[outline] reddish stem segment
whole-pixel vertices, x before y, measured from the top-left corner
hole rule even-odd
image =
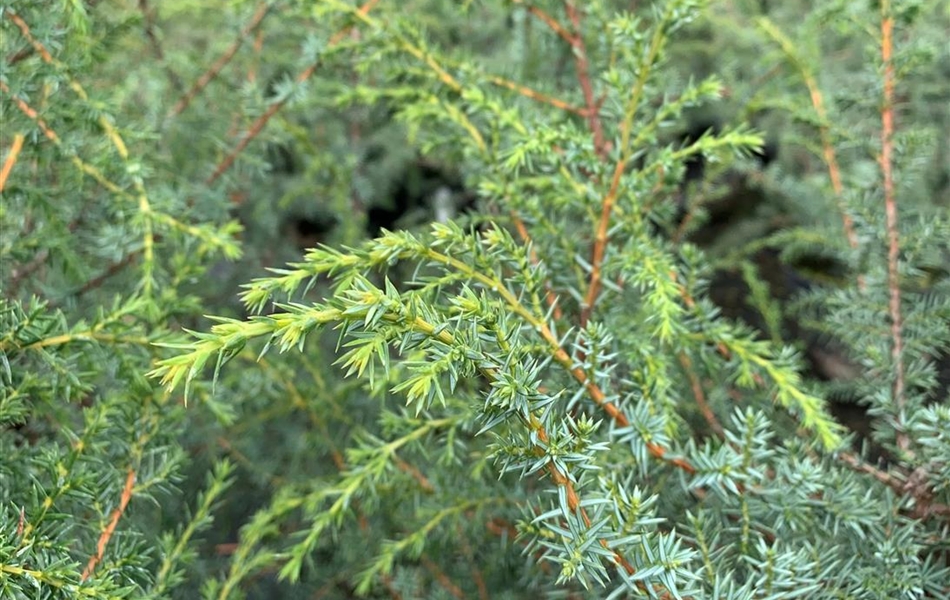
[[[108,523],[101,533],[98,541],[96,554],[90,558],[81,576],[81,581],[86,581],[92,574],[104,555],[106,548],[114,533],[121,517],[124,513],[132,497],[136,476],[135,471],[130,468],[127,473],[125,483],[120,498],[120,503],[112,512]]]
[[[566,11],[574,29],[574,33],[569,40],[572,47],[578,81],[581,87],[587,111],[587,121],[593,135],[595,152],[605,162],[607,158],[607,148],[602,124],[599,115],[598,105],[594,97],[590,76],[590,68],[585,43],[581,33],[581,25],[580,14],[572,1],[566,1],[565,5]]]
[[[196,96],[212,81],[231,60],[248,36],[257,29],[272,7],[270,2],[262,2],[251,19],[241,32],[238,37],[231,45],[199,79],[193,85],[176,104],[170,112],[169,117],[177,116],[185,110]]]
[[[882,17],[881,27],[882,35],[881,48],[884,70],[880,166],[882,171],[888,245],[887,261],[889,296],[889,311],[892,343],[891,356],[894,369],[894,378],[892,392],[897,411],[897,430],[896,439],[898,447],[904,451],[909,450],[909,439],[903,428],[905,397],[905,387],[903,361],[903,342],[900,286],[898,265],[900,248],[898,228],[898,213],[894,187],[892,162],[894,123],[894,98],[895,76],[892,60],[893,44],[893,18],[889,13],[890,3],[886,0],[881,3]]]
[[[0,170],[0,192],[2,192],[11,171],[17,160],[24,143],[25,137],[22,133],[18,133],[14,137],[9,153]]]

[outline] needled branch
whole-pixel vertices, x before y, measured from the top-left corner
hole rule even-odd
[[[32,36],[29,26],[25,21],[14,12],[8,11],[5,16],[15,24],[30,44],[46,63],[53,63],[54,59],[47,49]]]
[[[570,476],[561,470],[555,461],[550,460],[544,465],[552,480],[558,487],[563,488],[568,508],[572,513],[580,515],[587,528],[593,524]],[[454,344],[454,336],[443,327],[438,330],[431,324],[416,316],[414,323],[416,329],[449,345]],[[599,543],[606,551],[610,552],[616,564],[620,566],[631,576],[637,571],[624,555],[611,547],[606,539],[600,539]],[[540,421],[532,415],[524,420],[525,425],[534,432],[539,442],[546,445],[549,440],[548,432]],[[612,407],[623,421],[627,422],[626,417],[610,403],[603,402],[603,395],[594,383],[588,380],[585,386],[589,390],[596,390],[602,400],[599,404]],[[491,381],[498,380],[498,374],[493,368],[479,367],[480,371]],[[543,447],[535,445],[535,450],[540,456],[544,455]],[[665,450],[654,444],[659,450],[661,458]],[[560,347],[558,352],[566,357],[566,353]],[[586,375],[580,370],[581,375],[586,379]],[[643,586],[643,582],[638,582],[638,586]],[[675,458],[671,463],[676,464]],[[651,454],[655,451],[651,447]],[[687,462],[686,466],[692,468]]]
[[[192,86],[175,105],[169,113],[167,118],[172,118],[182,113],[194,99],[223,69],[231,60],[243,44],[246,38],[256,30],[273,7],[273,2],[261,2],[251,19],[245,26],[231,45]]]
[[[589,398],[599,407],[620,427],[627,427],[631,422],[618,406],[609,400],[603,391],[587,374],[581,366],[575,366],[575,362],[561,345],[557,337],[544,320],[533,314],[519,300],[503,283],[473,268],[464,262],[436,251],[427,247],[423,253],[426,258],[452,267],[498,293],[514,312],[526,320],[541,336],[544,341],[548,344],[554,360],[570,373],[573,378],[585,389]],[[695,473],[696,469],[688,460],[678,457],[670,458],[668,449],[655,442],[647,441],[646,446],[650,455],[690,474]]]
[[[890,0],[883,0],[881,4],[881,53],[884,70],[883,92],[880,165],[882,171],[888,245],[887,262],[889,297],[889,312],[892,342],[891,355],[894,372],[892,392],[897,414],[896,438],[897,446],[903,451],[908,451],[911,446],[904,426],[905,388],[903,358],[903,328],[899,271],[900,242],[899,238],[897,201],[895,195],[892,162],[894,123],[894,98],[895,76],[892,60],[893,44],[893,17],[890,13]]]
[[[134,197],[109,180],[95,167],[88,164],[76,155],[70,152],[69,158],[81,171],[91,176],[108,190],[118,195],[128,198],[137,205],[139,213],[145,217],[143,221],[143,290],[146,296],[152,295],[154,283],[153,277],[155,236],[151,217],[163,216],[154,213],[142,177],[132,177],[132,186],[135,191]],[[97,121],[103,133],[113,146],[128,170],[132,170],[127,146],[119,132],[105,113],[100,112]],[[33,36],[27,23],[13,13],[7,13],[8,17],[17,25],[25,39],[35,48],[45,62],[59,68],[66,67],[47,51],[44,45]],[[28,107],[17,97],[17,102],[21,109],[39,125],[46,136],[58,146],[62,146],[59,139],[38,117],[35,112],[31,115]],[[77,80],[67,77],[69,87],[83,102],[91,102],[84,88]],[[9,93],[9,89],[3,84],[2,89]]]
[[[925,467],[917,470],[903,477],[899,477],[868,463],[853,453],[846,452],[838,454],[837,458],[849,468],[856,472],[868,475],[889,488],[898,496],[911,496],[915,501],[912,508],[908,511],[914,519],[925,519],[935,517],[943,519],[950,519],[950,505],[943,504],[935,501],[932,489],[932,476]]]
[[[228,154],[219,163],[213,172],[205,181],[205,185],[210,185],[217,181],[222,175],[228,171],[238,157],[250,143],[254,139],[261,133],[272,117],[278,113],[290,99],[283,98],[272,103],[262,115],[253,123],[245,134]],[[305,82],[314,74],[321,63],[319,59],[299,73],[295,79],[299,83]],[[353,27],[346,27],[333,35],[328,43],[328,48],[335,46],[349,34]],[[358,9],[357,13],[366,16],[379,2],[379,0],[369,0]]]
[[[499,76],[490,76],[489,81],[493,84],[513,91],[525,97],[540,103],[547,104],[556,108],[581,116],[585,116],[589,113],[588,109],[580,108],[558,98],[547,95],[528,87]]]
[[[174,89],[179,93],[182,91],[183,85],[181,79],[178,75],[167,62],[163,48],[159,39],[155,32],[154,9],[149,6],[148,0],[138,0],[138,7],[142,14],[145,35],[148,40],[154,54],[156,58],[163,67]]]
[[[791,63],[797,70],[809,93],[811,103],[819,122],[818,124],[822,150],[822,156],[828,170],[829,177],[841,217],[845,236],[850,248],[856,250],[859,244],[853,220],[844,203],[844,190],[839,163],[831,134],[831,122],[824,104],[823,96],[816,79],[808,65],[799,55],[793,42],[767,18],[761,18],[758,22],[761,29],[779,44]],[[857,282],[859,289],[863,291],[867,287],[863,276],[859,276]]]
[[[62,145],[62,141],[58,134],[40,117],[38,112],[27,102],[21,98],[14,96],[9,88],[4,82],[0,80],[0,91],[9,95],[23,114],[35,122],[37,126],[46,138],[53,142],[59,149]],[[68,154],[69,160],[82,172],[90,176],[106,189],[115,194],[127,199],[134,199],[118,185],[109,179],[96,167],[87,163],[74,154]]]
[[[569,41],[572,47],[577,78],[583,94],[586,108],[588,125],[593,135],[594,149],[600,159],[606,161],[608,156],[607,146],[602,125],[599,114],[599,107],[594,97],[590,74],[590,66],[585,42],[581,32],[581,16],[574,3],[569,0],[565,2],[565,8],[572,25],[574,32]]]
[[[639,74],[631,89],[625,108],[623,121],[620,128],[620,155],[614,166],[609,189],[601,203],[601,212],[595,234],[591,263],[591,271],[588,289],[584,299],[578,328],[584,328],[594,309],[602,284],[602,268],[608,242],[608,235],[610,220],[617,199],[619,195],[621,179],[631,155],[630,141],[634,121],[647,81],[664,42],[665,37],[663,24],[658,24],[654,31],[647,54],[639,70]]]
[[[9,95],[14,102],[23,114],[35,122],[45,137],[56,144],[60,144],[60,139],[56,132],[50,128],[44,120],[39,116],[38,112],[34,109],[24,100],[18,97],[14,96],[8,86],[2,81],[0,81],[0,90]]]
[[[81,576],[82,581],[87,580],[92,574],[97,566],[101,561],[105,553],[106,548],[114,533],[120,519],[124,513],[132,496],[136,478],[136,474],[134,470],[130,468],[127,473],[125,483],[122,491],[120,497],[119,505],[112,511],[108,522],[102,531],[98,541],[96,554],[90,558]]]

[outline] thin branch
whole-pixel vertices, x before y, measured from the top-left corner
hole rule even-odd
[[[9,10],[6,15],[20,30],[24,37],[41,56],[45,63],[54,63],[53,57],[43,45],[32,36],[30,29],[26,22],[15,13]]]
[[[475,584],[479,595],[479,600],[488,600],[489,597],[486,585],[481,570],[479,569],[471,547],[462,531],[460,526],[457,526],[457,538],[462,552],[470,565],[471,579]]]
[[[440,568],[440,567],[425,555],[420,558],[421,563],[430,573],[437,582],[450,594],[454,597],[463,600],[466,596],[459,586],[452,581]]]
[[[183,89],[183,85],[181,79],[175,71],[171,68],[166,59],[165,54],[159,39],[155,32],[154,11],[149,5],[148,0],[138,0],[138,7],[142,14],[144,32],[154,53],[156,58],[162,66],[176,91],[180,93]]]
[[[253,45],[254,57],[248,70],[247,77],[248,83],[255,84],[257,80],[257,70],[259,67],[261,54],[263,49],[264,35],[262,29],[258,29],[256,33]]]
[[[528,11],[543,22],[554,32],[567,43],[571,44],[573,39],[573,35],[553,17],[542,9],[536,6],[527,3],[523,0],[514,0],[514,3],[524,5]]]
[[[489,76],[489,81],[497,86],[506,88],[516,92],[523,96],[541,103],[547,104],[559,109],[581,116],[587,116],[591,110],[578,107],[570,104],[558,98],[547,95],[525,86],[499,76]]]
[[[34,49],[30,47],[25,47],[20,50],[12,55],[7,59],[7,64],[11,66],[27,58],[33,54]]]
[[[60,144],[60,139],[56,132],[52,130],[42,118],[40,118],[38,112],[31,107],[27,102],[16,96],[14,96],[8,86],[0,79],[0,90],[9,95],[20,110],[29,118],[35,122],[40,129],[44,136],[56,144]]]
[[[364,221],[366,213],[366,208],[358,185],[352,185],[350,189],[350,205],[354,218],[351,222],[359,223]],[[364,137],[363,128],[363,119],[360,114],[349,117],[348,130],[349,144],[350,148],[359,148]],[[365,158],[360,155],[353,167],[353,177],[355,181],[364,176],[365,166]],[[351,75],[351,81],[354,89],[361,83],[361,74],[354,69]],[[353,29],[351,35],[355,42],[359,40],[359,30]]]
[[[588,290],[582,306],[579,328],[584,328],[594,308],[602,283],[602,265],[606,252],[610,219],[619,193],[620,183],[631,154],[629,146],[635,116],[653,64],[658,56],[664,40],[664,28],[661,23],[657,25],[652,38],[647,56],[632,87],[625,108],[623,121],[621,125],[620,155],[614,166],[610,187],[602,202],[600,219],[596,230],[591,262],[591,272]]]
[[[43,248],[35,254],[33,258],[26,264],[14,269],[11,275],[11,279],[7,291],[7,295],[11,297],[15,296],[18,291],[19,286],[23,279],[45,264],[50,252],[48,248]],[[73,233],[79,228],[82,223],[82,216],[68,223],[67,227],[68,233]],[[47,303],[47,307],[51,309],[56,308],[56,303],[51,301]],[[29,230],[23,233],[26,235]]]
[[[49,256],[49,248],[44,248],[38,252],[26,263],[13,269],[9,283],[7,294],[11,296],[15,295],[22,280],[45,264]]]
[[[182,113],[202,90],[218,75],[234,56],[242,45],[245,39],[259,27],[266,16],[273,7],[273,2],[262,2],[259,6],[250,20],[241,31],[237,38],[231,45],[193,85],[176,104],[169,113],[167,118],[172,118]]]
[[[895,76],[892,60],[893,42],[893,18],[890,12],[890,0],[882,0],[881,7],[882,20],[881,25],[881,52],[884,71],[880,165],[882,170],[888,244],[887,262],[892,346],[891,355],[894,371],[893,396],[897,411],[896,441],[899,449],[906,452],[910,446],[909,437],[904,430],[905,388],[903,360],[903,342],[900,283],[898,265],[900,249],[897,202],[895,195],[892,165],[894,122],[894,98]]]
[[[395,456],[394,461],[398,469],[407,474],[415,480],[421,489],[423,491],[430,494],[435,492],[435,488],[429,479],[416,467],[397,456]]]
[[[868,475],[889,488],[900,497],[908,495],[914,498],[915,504],[912,513],[915,518],[925,518],[933,516],[944,518],[950,517],[950,506],[934,502],[929,481],[930,477],[928,472],[922,468],[915,471],[906,477],[897,477],[866,462],[851,452],[843,452],[837,455],[837,459],[856,472]]]
[[[101,533],[98,541],[96,554],[91,557],[81,575],[81,581],[86,581],[92,574],[104,555],[107,546],[114,533],[119,521],[132,497],[136,476],[135,471],[130,468],[127,473],[125,484],[122,491],[119,504],[112,512],[108,523]]]
[[[14,137],[10,150],[0,170],[0,193],[4,188],[9,175],[17,161],[19,155],[24,143],[25,137],[23,133],[16,133]]]
[[[843,196],[844,188],[834,146],[832,142],[830,119],[824,106],[823,96],[817,82],[808,65],[799,55],[793,42],[767,18],[760,18],[758,22],[762,30],[777,42],[793,66],[798,72],[808,90],[811,102],[819,121],[819,130],[823,159],[828,169],[831,183],[841,217],[845,236],[850,247],[854,250],[858,248],[858,240],[853,219],[847,212]],[[863,291],[866,285],[863,276],[858,276],[858,288]]]
[[[590,74],[590,68],[585,41],[582,35],[581,17],[579,12],[572,1],[568,0],[565,3],[565,8],[574,30],[570,42],[574,59],[577,78],[581,88],[586,106],[588,125],[593,135],[594,149],[600,159],[606,161],[608,156],[607,146],[602,125],[599,114],[599,107],[594,97]]]
[[[533,245],[531,245],[531,238],[524,223],[516,213],[512,210],[511,214],[516,230],[523,243],[530,247],[529,257],[533,265],[537,265],[539,261],[537,253]],[[554,292],[550,280],[544,281],[545,289],[545,298],[548,305],[552,310],[552,315],[556,321],[560,321],[563,317],[563,313],[558,301],[557,295]]]
[[[684,351],[678,354],[679,361],[690,383],[694,398],[704,418],[714,433],[721,439],[725,437],[724,430],[718,419],[706,400],[704,391],[698,377],[693,370],[691,361]]]
[[[253,123],[244,136],[235,146],[232,150],[217,166],[214,171],[205,181],[206,185],[211,185],[216,181],[232,166],[236,159],[252,140],[257,137],[273,116],[282,109],[289,99],[283,98],[272,103],[262,115]],[[318,60],[299,73],[296,78],[297,83],[301,83],[309,79],[322,62]],[[349,32],[353,27],[346,27],[332,36],[327,47],[332,47],[339,43]],[[380,0],[369,0],[356,11],[364,16],[373,9]]]
[[[144,336],[125,336],[100,332],[100,328],[93,328],[80,332],[63,334],[41,339],[26,345],[21,345],[8,338],[0,341],[0,351],[6,351],[14,348],[18,350],[33,350],[79,342],[99,342],[109,344],[128,344],[147,347],[151,347],[151,340]]]
[[[120,260],[113,263],[104,271],[99,275],[87,281],[72,294],[78,297],[93,289],[99,287],[108,279],[112,277],[129,265],[132,264],[141,251],[132,251]]]
[[[879,482],[899,492],[902,487],[902,483],[892,475],[875,467],[872,465],[863,461],[855,455],[849,452],[843,452],[838,455],[838,459],[850,468],[858,472],[870,475]]]

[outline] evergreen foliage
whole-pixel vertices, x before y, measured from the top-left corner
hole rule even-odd
[[[370,0],[150,3],[7,1],[1,3],[0,164],[0,598],[579,598],[950,598],[950,103],[949,8],[938,3],[676,0],[641,2]],[[858,407],[858,427],[840,417]]]

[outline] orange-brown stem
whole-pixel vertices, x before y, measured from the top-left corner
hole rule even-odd
[[[540,8],[534,5],[527,4],[522,0],[514,0],[518,4],[526,4],[527,9],[530,13],[543,22],[556,34],[566,42],[571,43],[573,38],[572,34],[552,16]]]
[[[125,483],[121,493],[119,505],[112,511],[109,521],[101,533],[98,541],[96,554],[91,557],[81,575],[81,581],[86,581],[92,574],[104,555],[108,544],[115,531],[121,517],[124,513],[132,497],[136,476],[135,471],[130,468],[127,473]]]
[[[18,133],[14,137],[10,150],[5,161],[0,171],[0,193],[4,189],[6,182],[13,168],[16,163],[24,142],[25,138],[24,134]]]
[[[584,300],[579,327],[584,328],[591,315],[600,291],[602,276],[602,266],[606,251],[610,218],[616,200],[625,162],[620,160],[615,167],[611,182],[611,186],[602,203],[601,213],[595,236],[592,255],[590,280],[588,290]]]
[[[499,76],[492,76],[488,79],[495,85],[514,91],[523,96],[541,103],[547,104],[559,109],[582,116],[589,115],[589,109],[580,108],[560,99],[550,96],[544,94],[535,90]]]
[[[705,393],[698,377],[693,370],[691,362],[688,356],[683,351],[678,354],[679,361],[686,374],[690,384],[694,398],[699,409],[710,428],[720,439],[724,438],[724,429],[713,411],[706,400]]]
[[[45,63],[53,63],[53,58],[46,48],[37,40],[32,35],[29,26],[25,21],[14,12],[10,11],[5,14],[20,30],[23,35],[31,45],[40,55]]]
[[[572,25],[574,32],[570,39],[570,43],[572,47],[577,77],[584,98],[587,114],[588,125],[593,135],[595,151],[602,161],[607,159],[607,148],[603,128],[599,114],[599,107],[594,97],[590,74],[590,66],[585,42],[581,32],[581,15],[577,8],[572,1],[568,0],[565,3],[565,8]]]
[[[888,267],[889,309],[892,342],[891,355],[894,370],[892,394],[896,407],[898,421],[896,439],[898,447],[905,452],[909,450],[909,439],[903,428],[905,396],[904,386],[903,342],[900,283],[898,265],[900,248],[897,201],[895,196],[892,159],[894,126],[894,98],[895,76],[892,60],[893,42],[893,18],[889,13],[889,2],[885,0],[881,5],[882,15],[881,29],[882,33],[881,49],[884,68],[884,84],[883,95],[880,166],[882,171],[888,245],[887,263]]]
[[[59,136],[51,129],[39,115],[37,111],[32,108],[27,102],[18,97],[14,97],[8,86],[2,81],[0,81],[0,90],[10,95],[17,107],[29,118],[35,122],[45,136],[54,143],[59,144],[60,140]]]

